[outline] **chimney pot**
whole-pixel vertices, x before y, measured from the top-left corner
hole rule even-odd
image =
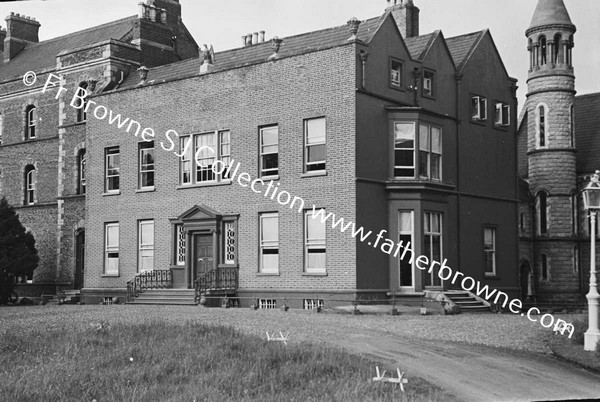
[[[246,45],[248,46],[252,44],[252,33],[251,35],[250,33],[246,35]]]
[[[259,42],[261,43],[265,42],[265,31],[263,30],[262,29],[259,33]]]
[[[258,42],[258,32],[254,32],[252,38],[252,42],[253,44],[257,44]]]

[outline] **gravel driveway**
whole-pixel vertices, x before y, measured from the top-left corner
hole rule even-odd
[[[381,316],[367,315],[359,316],[291,310],[287,312],[276,310],[227,309],[180,306],[115,306],[42,306],[14,308],[0,308],[0,336],[6,331],[27,331],[31,328],[88,328],[90,323],[106,320],[113,324],[119,322],[130,323],[159,320],[176,324],[189,320],[236,327],[245,333],[265,337],[265,331],[290,331],[290,342],[304,341],[329,344],[345,348],[354,353],[367,353],[391,365],[397,365],[408,374],[422,377],[447,390],[462,400],[492,401],[600,397],[600,377],[555,360],[546,355],[547,349],[543,340],[546,330],[520,316],[510,315],[483,314],[448,316]]]

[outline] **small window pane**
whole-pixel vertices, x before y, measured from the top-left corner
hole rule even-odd
[[[312,119],[306,121],[307,127],[307,145],[325,142],[325,118],[320,118],[318,119]]]
[[[320,217],[312,218],[312,213],[308,215],[307,224],[308,235],[309,241],[313,239],[325,239],[326,236],[325,223],[321,222]]]

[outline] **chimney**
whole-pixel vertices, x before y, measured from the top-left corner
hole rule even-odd
[[[265,31],[263,30],[262,29],[259,33],[259,43],[264,43],[265,41]]]
[[[388,8],[385,10],[391,12],[402,35],[405,39],[410,37],[419,36],[419,8],[413,5],[413,0],[387,0]]]
[[[5,35],[3,50],[4,48],[4,61],[7,62],[14,57],[29,43],[35,43],[39,42],[38,34],[40,23],[33,18],[11,12],[11,14],[5,19],[7,23],[7,29],[5,34],[0,34],[0,38]]]
[[[179,4],[179,0],[147,0],[147,4],[155,7],[161,10],[161,21],[156,21],[167,25],[174,29],[176,29],[181,19],[181,4]],[[165,18],[162,14],[166,14]]]

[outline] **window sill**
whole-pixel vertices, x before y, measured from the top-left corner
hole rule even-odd
[[[399,85],[396,84],[390,83],[389,86],[390,89],[396,90],[398,91],[405,92],[405,90],[400,83]]]
[[[501,125],[495,124],[492,126],[496,129],[505,131],[509,129],[510,127],[510,125]]]
[[[316,177],[327,176],[328,174],[326,170],[322,170],[318,171],[306,172],[301,175],[301,178]]]
[[[193,188],[209,187],[220,186],[229,185],[233,184],[231,180],[222,180],[224,181],[215,182],[211,182],[201,183],[186,185],[180,185],[176,187],[177,190]]]
[[[138,193],[142,193],[153,192],[155,191],[155,187],[150,187],[146,188],[138,189],[134,192]]]
[[[268,176],[263,176],[259,178],[262,180],[264,181],[262,182],[269,181],[276,181],[280,179],[280,176],[278,175],[270,175]]]
[[[256,276],[264,277],[267,276],[281,276],[281,274],[279,272],[275,273],[269,273],[260,272],[256,273]]]
[[[488,273],[484,273],[484,277],[487,279],[491,279],[498,280],[501,278],[496,275],[497,274]]]
[[[121,276],[118,274],[104,274],[100,276],[103,278],[117,278]]]
[[[121,194],[120,189],[119,191],[109,192],[107,192],[103,193],[103,196],[114,196],[119,195]]]
[[[436,96],[432,94],[429,94],[423,93],[422,96],[424,98],[432,100],[436,100]]]
[[[327,272],[304,272],[303,271],[302,276],[308,276],[321,277],[328,276]]]
[[[488,120],[486,119],[471,119],[470,122],[477,125],[483,126],[487,126],[488,122]]]

